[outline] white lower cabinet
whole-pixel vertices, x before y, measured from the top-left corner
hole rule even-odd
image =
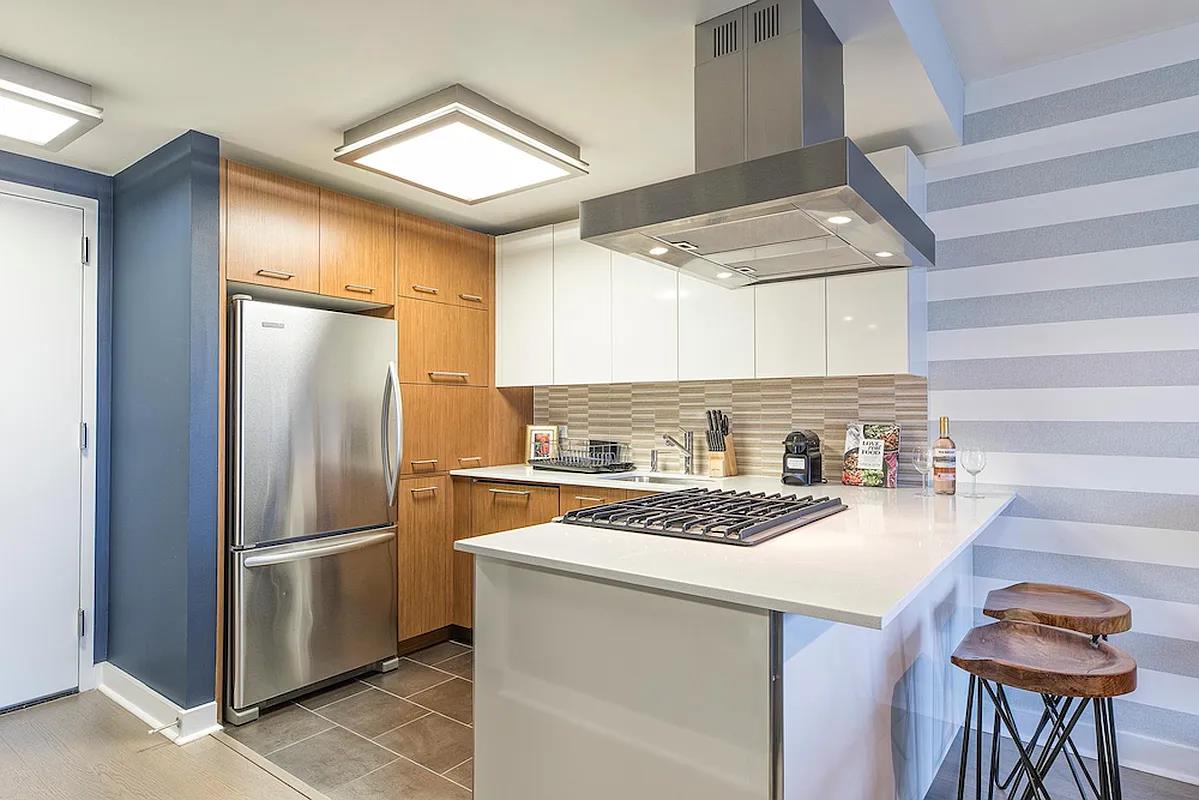
[[[498,386],[552,385],[554,360],[553,294],[553,229],[551,225],[497,237],[496,293],[497,297],[496,338],[496,377]]]
[[[579,221],[553,225],[553,384],[603,384],[613,381],[612,302],[612,251],[579,239]]]
[[[755,353],[754,288],[729,289],[680,273],[679,278],[679,380],[720,380],[753,378]]]
[[[757,378],[824,376],[827,368],[825,310],[826,279],[821,278],[755,286],[755,374]]]
[[[827,278],[826,308],[828,337],[827,350],[828,355],[827,374],[833,376],[884,374],[927,375],[926,335],[927,325],[925,271],[921,269],[890,270]]]
[[[612,285],[611,303],[612,313],[612,382],[675,382],[679,377],[678,300],[678,271],[614,252],[611,265]]]

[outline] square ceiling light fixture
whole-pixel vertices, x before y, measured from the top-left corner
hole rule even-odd
[[[343,146],[335,150],[335,160],[388,176],[468,204],[473,204],[587,173],[588,165],[579,159],[579,146],[460,85],[456,84],[345,131]]]
[[[102,109],[92,105],[92,86],[21,62],[0,56],[0,137],[37,145],[49,151],[58,151],[99,124],[103,118]]]

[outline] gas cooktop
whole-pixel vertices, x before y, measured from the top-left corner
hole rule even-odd
[[[754,545],[848,508],[837,498],[743,492],[697,488],[673,492],[669,492],[571,511],[558,518],[559,522],[592,527],[614,529],[745,546]]]

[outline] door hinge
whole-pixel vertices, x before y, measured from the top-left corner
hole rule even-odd
[[[90,262],[90,238],[86,235],[82,237],[81,246],[81,261],[82,265],[88,265]]]
[[[85,422],[81,422],[79,435],[80,437],[80,450],[85,452],[88,448],[89,440],[89,435],[88,424]]]
[[[79,634],[80,638],[86,638],[86,613],[84,609],[79,609],[78,613],[79,615]]]

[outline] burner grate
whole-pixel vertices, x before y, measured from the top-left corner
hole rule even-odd
[[[674,492],[669,492],[570,511],[558,518],[560,522],[592,527],[634,531],[696,540],[711,541],[744,546],[755,544],[848,508],[837,498],[744,492],[695,488]]]

